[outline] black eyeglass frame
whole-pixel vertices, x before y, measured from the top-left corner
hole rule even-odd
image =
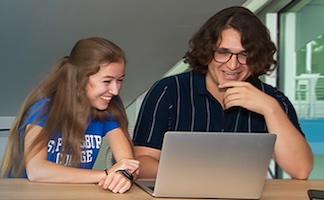
[[[213,50],[213,60],[216,62],[224,64],[228,62],[232,57],[234,55],[236,56],[236,60],[239,61],[237,62],[243,65],[246,65],[246,62],[244,63],[240,62],[239,59],[239,55],[243,56],[245,57],[245,61],[247,57],[248,56],[241,52],[238,53],[226,52],[223,53],[229,54],[230,54],[230,55],[227,61],[224,62],[218,61],[215,59],[215,52],[221,52],[220,50],[216,49],[217,50]]]

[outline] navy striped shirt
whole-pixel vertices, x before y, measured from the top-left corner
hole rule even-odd
[[[176,131],[196,131],[219,132],[262,132],[267,133],[267,127],[263,116],[241,107],[234,107],[224,110],[219,102],[207,91],[205,79],[205,75],[201,75],[191,71],[165,78],[156,82],[148,92],[143,101],[137,120],[134,131],[133,141],[135,146],[146,146],[154,148],[161,149],[164,133],[169,130]],[[254,84],[254,86],[278,100],[278,101],[292,122],[302,134],[296,113],[291,103],[283,93],[269,85],[264,83],[258,79]]]

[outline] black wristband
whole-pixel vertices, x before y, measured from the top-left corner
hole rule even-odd
[[[132,182],[133,180],[134,179],[132,174],[130,174],[125,170],[117,170],[114,172],[119,173],[121,173]]]
[[[106,174],[107,177],[108,173],[107,168],[105,169],[104,170]]]

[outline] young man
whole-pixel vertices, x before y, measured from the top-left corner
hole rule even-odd
[[[134,133],[134,139],[136,159],[140,160],[140,176],[153,179],[156,175],[164,133],[169,130],[183,131],[238,132],[260,132],[276,134],[277,138],[274,150],[274,158],[281,168],[293,178],[298,179],[307,179],[312,168],[313,162],[312,152],[299,125],[295,110],[286,96],[275,88],[262,82],[258,77],[274,70],[277,64],[273,57],[276,48],[270,37],[267,29],[258,18],[258,17],[248,10],[242,7],[231,7],[218,12],[208,20],[189,41],[189,49],[185,56],[185,60],[191,67],[192,71],[165,78],[157,82],[150,90],[144,100],[139,114]]]

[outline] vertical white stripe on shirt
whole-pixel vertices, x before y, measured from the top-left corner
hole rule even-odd
[[[209,132],[210,125],[211,121],[210,114],[210,106],[209,101],[207,95],[205,99],[206,99],[206,108],[207,118],[206,131]]]
[[[287,102],[282,101],[284,102],[282,102],[285,107],[284,109],[286,114],[288,115],[288,107],[286,103]]]
[[[147,98],[144,98],[143,102],[142,103],[140,111],[137,118],[139,118],[136,120],[141,121],[143,116],[144,110],[145,109],[142,109],[146,103],[147,102]],[[138,127],[135,127],[134,132],[133,138],[134,140],[137,136],[138,131]],[[147,96],[149,96],[151,94],[152,90],[149,90],[146,95]],[[156,83],[151,87],[153,88],[157,83]]]
[[[248,124],[248,131],[250,134],[252,129],[251,126],[252,128],[251,121],[251,111],[249,111]]]
[[[147,142],[151,142],[149,141],[151,140],[154,128],[156,119],[156,114],[158,109],[159,103],[160,105],[161,100],[165,94],[167,89],[168,89],[168,86],[165,86],[163,91],[159,97],[154,109],[153,115],[153,119],[152,124],[150,131],[149,136],[147,140]]]
[[[175,131],[179,130],[178,129],[180,112],[180,103],[181,101],[180,88],[178,77],[179,76],[175,76],[176,85],[177,97],[177,107],[176,116]]]
[[[191,131],[195,130],[194,129],[195,115],[195,109],[193,95],[193,82],[192,73],[190,73],[190,97],[192,110],[191,125]]]
[[[264,93],[265,93],[265,90],[263,82],[261,80],[261,88]],[[266,123],[264,123],[264,129],[266,132],[267,128]]]
[[[239,111],[236,117],[235,125],[234,130],[234,132],[237,132],[239,119],[240,117],[241,112],[242,108],[239,108]]]

